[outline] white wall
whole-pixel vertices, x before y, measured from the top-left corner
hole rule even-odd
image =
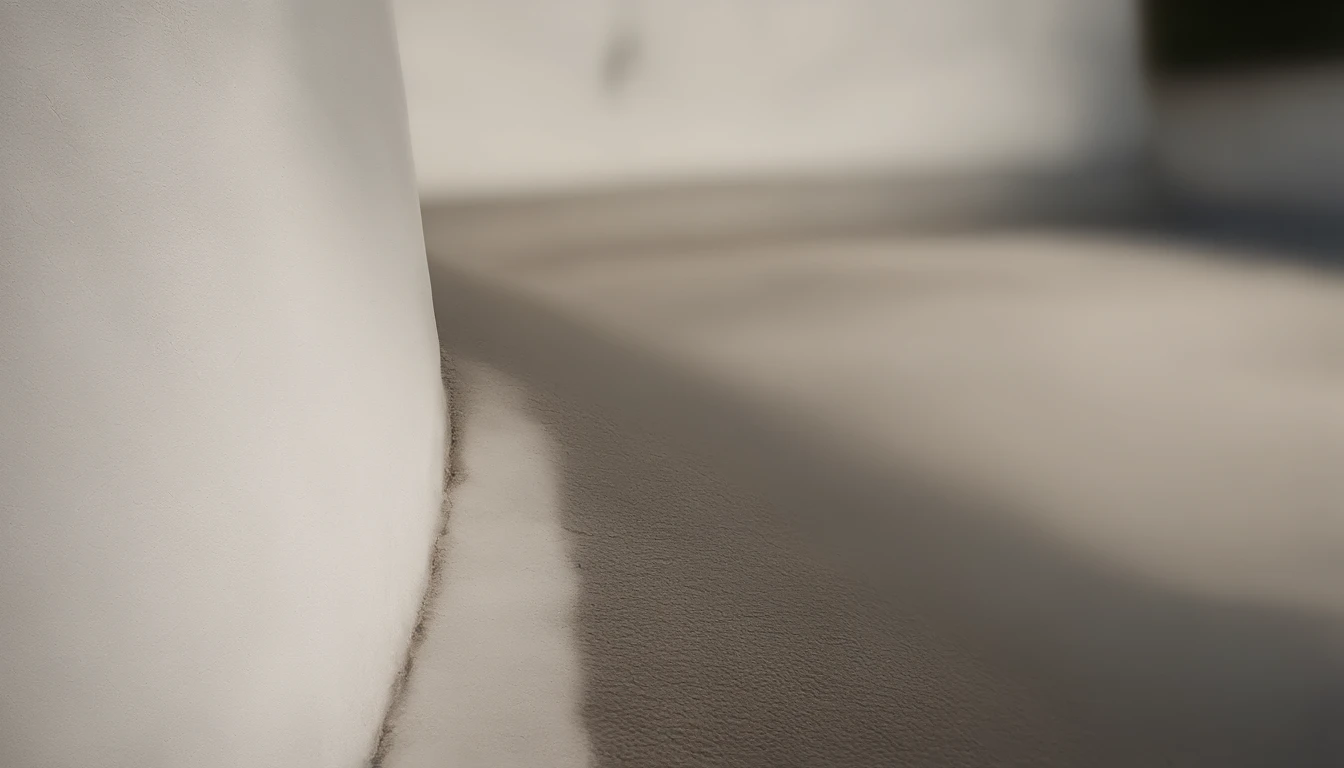
[[[7,768],[359,768],[367,762],[415,619],[441,506],[444,412],[436,336],[390,13],[368,0],[72,3],[20,0],[0,5],[0,766]]]
[[[853,170],[908,172],[1053,166],[1131,156],[1145,136],[1135,9],[1128,0],[507,0],[394,0],[420,185],[430,196],[706,176],[744,176]],[[604,74],[612,39],[624,36],[635,43],[618,87]]]

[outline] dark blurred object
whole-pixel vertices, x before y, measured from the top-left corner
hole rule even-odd
[[[1182,74],[1259,69],[1344,59],[1344,3],[1331,0],[1144,0],[1144,12],[1149,64],[1158,74]]]

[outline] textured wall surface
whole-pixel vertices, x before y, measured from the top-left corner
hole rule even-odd
[[[226,3],[150,2],[78,3],[17,0],[0,3],[0,513],[0,763],[8,768],[130,766],[352,768],[367,761],[414,621],[441,502],[444,400],[391,16],[382,4],[350,0]]]
[[[395,0],[415,152],[422,188],[432,194],[466,194],[698,177],[845,172],[900,173],[1066,165],[1131,156],[1143,144],[1144,114],[1134,7],[1115,0],[665,0],[493,0]]]

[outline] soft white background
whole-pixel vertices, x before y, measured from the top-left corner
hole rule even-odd
[[[455,195],[685,178],[832,173],[845,171],[911,173],[1067,165],[1129,157],[1142,145],[1145,123],[1133,4],[1116,0],[494,0],[394,0],[419,178],[425,193]],[[609,91],[603,73],[609,42],[621,30],[638,30],[639,45],[621,89]]]

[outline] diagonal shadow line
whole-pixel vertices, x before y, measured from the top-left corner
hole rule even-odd
[[[1329,766],[1344,764],[1344,676],[1328,618],[1253,603],[1204,597],[1153,583],[1081,555],[1041,532],[1011,522],[1012,515],[924,479],[846,452],[795,414],[786,415],[608,337],[572,319],[435,258],[430,258],[438,323],[445,346],[454,353],[490,363],[534,387],[537,404],[563,446],[570,527],[623,533],[573,539],[585,583],[581,618],[590,680],[585,710],[600,765],[1043,765]],[[911,621],[940,638],[936,643],[964,649],[1019,694],[1006,700],[1047,713],[1027,723],[992,722],[975,726],[977,705],[1000,715],[1011,706],[943,702],[943,723],[909,722],[894,681],[862,682],[868,663],[846,671],[825,670],[837,654],[900,665],[900,644],[889,633],[910,630]],[[772,596],[725,593],[749,582],[705,572],[750,560],[750,555],[777,559],[843,588],[811,593],[799,577]],[[767,607],[783,622],[752,624],[753,637],[797,631],[784,667],[716,625]],[[718,543],[659,519],[679,516],[717,523],[745,512],[752,522]],[[822,636],[808,616],[847,599],[860,625]],[[748,684],[751,669],[770,670],[784,698],[769,696],[770,681],[711,702],[715,675]],[[631,646],[652,644],[689,662],[675,668],[680,676],[651,677],[638,670],[652,663]],[[681,466],[715,476],[722,500],[708,502],[687,491],[694,484],[666,468]],[[703,646],[706,637],[746,654],[735,666],[717,663]],[[849,689],[867,705],[806,696]],[[778,685],[778,676],[815,676],[803,689]],[[929,729],[942,744],[901,750]],[[654,716],[679,708],[689,712],[672,721]],[[950,685],[961,673],[930,675]],[[639,568],[658,574],[638,582]]]

